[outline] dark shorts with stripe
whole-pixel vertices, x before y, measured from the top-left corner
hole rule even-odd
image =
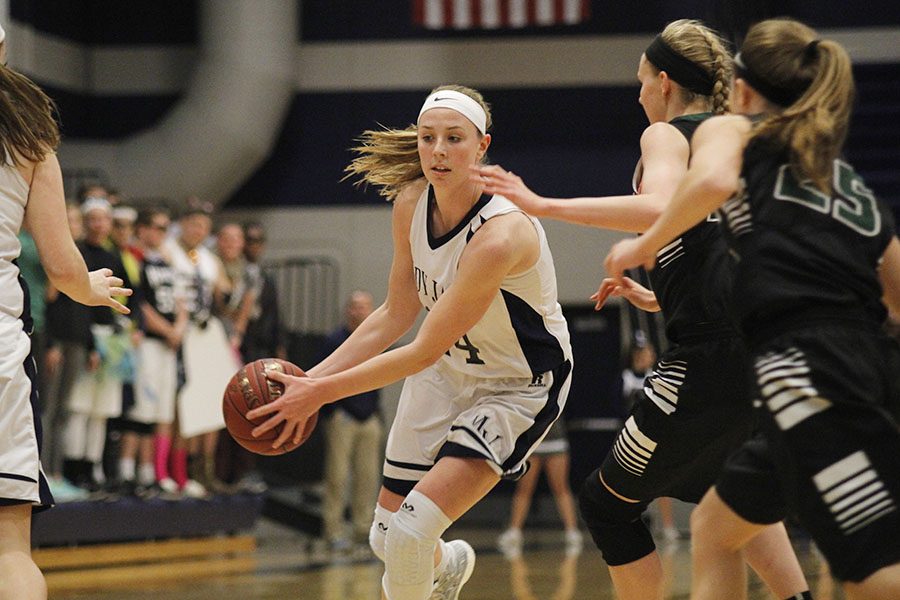
[[[895,341],[877,332],[844,326],[822,325],[785,333],[754,349],[753,358],[761,433],[730,458],[716,487],[720,496],[737,514],[749,521],[762,524],[774,523],[790,515],[796,517],[813,538],[839,580],[860,581],[884,566],[900,562],[900,430],[897,423],[900,410],[900,352]]]
[[[607,485],[620,495],[647,503],[658,497],[666,496],[697,503],[716,480],[727,457],[749,437],[754,425],[749,390],[748,353],[737,336],[705,339],[675,347],[663,355],[645,381],[644,390],[601,467],[601,474]]]

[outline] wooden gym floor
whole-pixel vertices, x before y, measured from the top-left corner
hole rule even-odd
[[[378,600],[382,566],[363,549],[335,555],[305,535],[263,518],[250,536],[203,539],[37,551],[35,557],[45,571],[52,600],[288,600]],[[450,528],[445,539],[464,538],[474,545],[478,556],[474,574],[461,593],[461,600],[601,600],[614,598],[607,570],[594,546],[586,539],[584,551],[577,557],[566,557],[560,533],[552,530],[526,530],[525,552],[519,560],[506,560],[494,547],[497,530]],[[670,598],[687,599],[689,590],[690,544],[685,539],[662,548]],[[802,539],[793,540],[817,600],[843,600],[843,596],[813,549]],[[773,598],[756,578],[750,578],[750,600]]]

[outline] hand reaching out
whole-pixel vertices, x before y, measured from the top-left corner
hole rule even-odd
[[[536,194],[527,187],[521,178],[510,171],[505,170],[497,165],[472,165],[470,169],[470,180],[481,185],[486,194],[498,194],[510,200],[520,208],[531,215],[540,216],[546,211],[548,203],[546,199]]]
[[[648,312],[658,312],[660,308],[654,292],[631,279],[624,276],[618,280],[610,277],[603,280],[598,289],[590,298],[595,302],[595,310],[600,310],[609,297],[617,296],[622,297],[638,308]]]
[[[642,266],[649,270],[654,267],[656,259],[656,253],[646,249],[642,238],[631,238],[616,243],[605,258],[604,265],[609,278],[622,281],[625,270]]]

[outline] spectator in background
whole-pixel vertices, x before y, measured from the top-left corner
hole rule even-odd
[[[238,354],[252,310],[261,291],[262,281],[258,265],[249,266],[244,254],[245,241],[243,228],[237,223],[229,222],[220,226],[217,235],[217,253],[224,270],[224,278],[221,284],[216,287],[214,295],[214,312],[222,320],[233,348]]]
[[[261,358],[274,357],[287,358],[283,332],[280,320],[280,311],[278,303],[278,292],[273,278],[262,272],[260,262],[266,247],[266,234],[262,224],[255,222],[249,222],[244,225],[245,246],[244,253],[249,267],[259,269],[262,287],[252,308],[240,352],[247,362]]]
[[[228,314],[237,315],[240,323],[236,329],[244,331],[239,337],[232,335],[232,342],[238,342],[241,360],[246,363],[263,358],[288,358],[281,340],[284,336],[279,318],[277,293],[274,282],[263,274],[259,262],[265,247],[265,232],[259,223],[251,223],[239,228],[233,222],[220,227],[217,239],[219,254],[225,268],[226,277],[237,284],[229,295],[229,302],[234,308],[225,311],[223,318],[228,328]],[[266,492],[266,485],[256,466],[256,455],[246,450],[227,435],[220,437],[216,455],[216,476],[239,491],[255,494]],[[243,240],[242,255],[238,261],[238,230]],[[244,288],[243,299],[238,305],[234,302],[236,297],[241,294],[237,287]],[[243,267],[243,281],[237,281],[241,263]]]
[[[240,352],[243,362],[247,363],[260,359],[274,357],[286,359],[287,355],[283,340],[276,287],[271,277],[264,275],[259,264],[265,248],[265,232],[261,224],[253,222],[243,225],[244,246],[243,253],[248,282],[254,290],[240,347]],[[235,442],[231,436],[220,436],[217,452],[216,473],[220,480],[235,487],[239,491],[257,494],[266,492],[267,487],[257,468],[256,455],[246,450]]]
[[[243,228],[235,222],[226,222],[220,226],[216,236],[216,246],[217,254],[222,263],[224,277],[221,285],[217,286],[214,295],[214,314],[221,319],[238,362],[242,364],[247,360],[241,356],[240,350],[252,310],[261,291],[262,281],[258,266],[249,264],[244,255],[245,241]],[[254,462],[250,453],[238,445],[231,436],[219,436],[215,463],[208,462],[203,465],[208,469],[213,467],[215,471],[204,472],[200,481],[209,489],[216,491],[226,491],[232,488],[226,483],[235,483],[247,472],[253,468]]]
[[[130,206],[119,205],[112,208],[112,228],[106,245],[108,250],[119,255],[125,269],[130,278],[134,281],[139,280],[141,268],[140,262],[141,258],[140,253],[134,245],[135,224],[138,214],[136,209]]]
[[[354,544],[367,544],[372,515],[375,505],[379,484],[378,476],[382,453],[383,426],[379,412],[379,390],[372,390],[323,407],[321,413],[324,418],[325,444],[323,515],[324,535],[335,551],[349,549]],[[337,349],[373,311],[373,297],[368,291],[357,290],[352,292],[345,305],[344,324],[335,330],[324,340],[320,359],[324,359]],[[352,541],[346,538],[344,516],[349,491],[352,529]]]
[[[115,313],[108,306],[90,307],[90,326],[95,352],[90,354],[89,372],[81,374],[68,400],[69,413],[66,426],[65,457],[64,473],[69,480],[93,492],[106,481],[101,462],[105,445],[107,419],[120,416],[122,406],[122,382],[128,368],[125,345],[130,344],[130,340],[122,341],[123,322],[115,317]],[[132,287],[120,257],[105,248],[112,228],[112,209],[105,199],[90,197],[81,207],[85,225],[85,238],[78,245],[89,270],[109,268],[114,276],[125,281],[127,287]]]
[[[141,311],[133,311],[134,320],[127,323],[128,329],[122,332],[122,336],[130,339],[131,344],[127,348],[127,359],[132,367],[123,379],[122,388],[122,416],[108,420],[107,453],[107,477],[115,476],[117,491],[130,495],[135,491],[137,446],[142,445],[141,456],[142,485],[146,487],[154,483],[152,441],[153,426],[127,417],[135,406],[135,366],[137,349],[141,343],[143,335],[140,325]],[[112,208],[112,229],[107,246],[108,250],[120,258],[130,281],[135,284],[135,296],[130,303],[139,307],[142,302],[140,290],[142,253],[134,244],[134,235],[137,210],[120,203]]]
[[[124,433],[120,459],[120,473],[126,489],[133,488],[139,494],[149,489],[156,481],[156,472],[167,473],[168,451],[175,419],[175,401],[177,386],[177,352],[181,346],[189,316],[178,296],[175,272],[162,249],[170,223],[169,215],[164,209],[150,208],[139,213],[136,223],[138,249],[143,259],[136,302],[144,337],[136,352],[138,356],[135,383],[135,405],[127,414],[129,421],[135,425]],[[154,444],[154,430],[157,438],[165,440],[164,444]],[[139,458],[140,465],[136,470],[135,463]],[[158,461],[166,464],[157,468]]]
[[[650,372],[656,361],[656,350],[646,339],[642,332],[638,331],[629,354],[629,364],[622,372],[622,397],[626,414],[630,412],[636,401],[642,394],[645,379]]]
[[[166,491],[180,490],[189,496],[204,496],[207,492],[200,480],[213,480],[215,473],[215,456],[219,433],[224,424],[221,415],[221,395],[228,380],[239,367],[238,361],[229,347],[223,324],[213,313],[213,300],[224,281],[223,267],[218,257],[204,245],[212,229],[212,206],[193,197],[179,220],[177,237],[168,239],[164,247],[175,270],[179,288],[184,291],[185,307],[190,317],[182,348],[184,382],[178,393],[179,434],[174,437],[171,478],[164,472],[161,484]],[[158,437],[158,443],[165,445],[167,441]],[[189,438],[182,443],[182,434]]]

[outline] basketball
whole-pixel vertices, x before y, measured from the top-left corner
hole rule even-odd
[[[237,443],[249,451],[262,455],[279,455],[291,451],[308,440],[316,425],[319,413],[314,413],[304,426],[303,437],[299,443],[289,440],[279,447],[273,449],[272,444],[282,431],[282,423],[258,438],[253,438],[252,430],[267,420],[268,416],[253,420],[246,417],[248,411],[279,398],[284,391],[282,383],[266,378],[266,372],[277,371],[294,376],[304,376],[304,372],[297,366],[287,361],[275,358],[267,358],[254,361],[243,366],[233,375],[226,388],[223,399],[223,412],[226,428]]]

